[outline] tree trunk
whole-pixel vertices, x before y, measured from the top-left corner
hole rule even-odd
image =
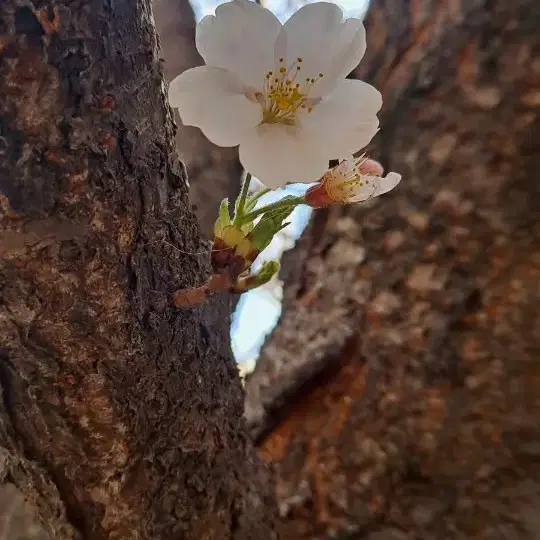
[[[0,3],[0,253],[1,257],[0,350],[0,482],[15,484],[38,509],[40,518],[52,539],[227,539],[272,538],[272,504],[265,489],[268,481],[247,440],[242,423],[243,394],[228,344],[229,304],[218,299],[207,307],[179,311],[171,306],[170,295],[175,289],[201,283],[208,274],[209,260],[194,215],[189,211],[186,176],[174,153],[174,128],[166,101],[149,0],[39,0],[5,0]]]
[[[202,232],[207,237],[212,237],[214,224],[221,200],[227,197],[232,201],[239,191],[242,168],[239,161],[237,147],[231,148],[218,147],[209,141],[198,128],[182,125],[175,111],[177,123],[176,143],[179,155],[189,171],[190,191],[190,200],[194,205]],[[170,81],[186,70],[203,64],[202,59],[196,50],[195,41],[195,22],[193,10],[188,0],[153,0],[154,15],[164,60],[164,72],[166,80]]]
[[[467,539],[540,538],[540,428],[540,372],[538,362],[540,347],[540,188],[538,171],[540,167],[540,4],[535,0],[478,0],[463,2],[448,0],[374,0],[367,16],[368,53],[357,74],[382,90],[384,97],[381,131],[369,152],[388,169],[404,174],[402,182],[393,192],[361,205],[318,212],[299,248],[285,263],[289,278],[283,316],[247,385],[247,416],[264,457],[276,467],[277,489],[285,539],[313,538],[426,539]]]

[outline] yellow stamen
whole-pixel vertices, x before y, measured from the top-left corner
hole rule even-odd
[[[355,159],[353,163],[343,162],[339,165],[326,173],[323,179],[325,190],[331,200],[342,203],[347,203],[354,199],[357,195],[358,188],[368,187],[372,185],[366,172],[362,171],[362,167],[368,159],[363,155]]]
[[[258,99],[263,109],[263,115],[261,123],[282,123],[291,125],[295,124],[298,111],[302,109],[306,109],[311,112],[316,101],[308,98],[309,94],[312,90],[315,83],[322,77],[320,72],[317,79],[307,76],[304,83],[297,80],[297,75],[301,68],[300,64],[304,60],[299,56],[293,64],[287,65],[284,58],[279,59],[280,64],[276,75],[271,71],[267,72],[263,90],[259,95]]]

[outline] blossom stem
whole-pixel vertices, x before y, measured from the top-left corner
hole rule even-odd
[[[267,212],[291,206],[296,206],[300,204],[305,204],[305,200],[303,196],[299,196],[295,197],[290,197],[265,206],[263,206],[243,216],[241,220],[240,225],[251,222],[257,217]]]

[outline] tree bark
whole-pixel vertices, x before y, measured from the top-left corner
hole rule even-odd
[[[0,286],[0,483],[14,483],[36,507],[49,536],[56,539],[227,539],[272,538],[272,502],[268,496],[266,472],[254,455],[242,424],[243,394],[229,346],[229,301],[216,299],[209,306],[180,311],[172,307],[169,294],[177,288],[199,284],[208,276],[208,253],[188,204],[187,178],[174,153],[174,128],[166,98],[149,0],[39,0],[4,0],[0,5],[0,249],[1,263]]]
[[[540,121],[540,4],[534,0],[413,1],[373,0],[367,18],[368,52],[356,75],[380,88],[384,97],[380,132],[369,152],[388,169],[404,175],[395,191],[362,205],[319,211],[295,254],[285,262],[288,281],[283,316],[247,385],[247,416],[264,458],[275,465],[284,538],[459,539],[539,538],[540,534],[540,433],[539,429],[540,273]]]
[[[190,201],[195,205],[195,209],[203,234],[209,238],[213,237],[213,228],[221,200],[227,197],[232,201],[239,192],[241,175],[243,170],[239,161],[237,147],[231,148],[218,147],[209,141],[198,128],[183,125],[175,111],[177,124],[176,142],[179,155],[189,171],[190,191]],[[164,62],[164,72],[166,80],[170,81],[186,70],[203,64],[203,60],[197,52],[195,44],[195,20],[193,10],[188,0],[153,0],[154,16],[160,40]]]

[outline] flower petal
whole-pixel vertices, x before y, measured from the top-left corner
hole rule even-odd
[[[341,82],[332,93],[324,98],[312,109],[311,113],[303,113],[299,120],[302,129],[309,131],[311,137],[323,137],[326,141],[327,155],[333,158],[340,158],[356,152],[366,146],[377,132],[379,124],[377,114],[382,105],[382,98],[380,92],[370,85],[362,81],[345,79]]]
[[[342,10],[334,4],[325,2],[316,2],[304,6],[295,13],[284,25],[276,42],[276,59],[283,57],[286,63],[290,64],[298,58],[302,58],[299,73],[302,79],[310,78],[319,79],[310,92],[308,97],[319,97],[328,93],[359,63],[366,50],[365,31],[361,20],[352,18],[344,21]],[[320,73],[324,74],[322,78],[318,78]]]
[[[245,139],[240,144],[239,153],[241,162],[245,169],[252,174],[268,187],[273,188],[282,187],[289,183],[298,182],[307,183],[317,181],[328,168],[328,160],[322,147],[317,147],[313,142],[302,137],[302,132],[293,126],[278,124],[261,124]]]
[[[373,176],[364,176],[360,177],[360,182],[355,187],[355,191],[354,195],[348,199],[348,202],[361,202],[388,192],[398,185],[402,176],[394,172],[390,172],[385,177]]]
[[[244,83],[260,90],[265,82],[265,73],[274,68],[274,44],[282,25],[272,12],[251,1],[245,0],[233,0],[217,7],[215,16],[211,15],[204,17],[197,26],[196,33],[196,47],[207,65],[225,68],[239,75]]]
[[[350,18],[344,22],[340,36],[335,45],[331,60],[330,67],[323,68],[328,71],[328,75],[321,79],[314,88],[315,92],[310,94],[310,97],[324,96],[328,94],[350,73],[357,67],[364,55],[366,50],[366,36],[363,24],[360,19]]]
[[[183,124],[199,127],[210,141],[220,146],[236,146],[249,130],[253,129],[259,122],[261,118],[261,109],[259,105],[249,100],[245,94],[246,88],[238,76],[222,68],[202,66],[185,71],[171,82],[169,89],[169,98],[171,106],[178,109]]]
[[[398,185],[401,180],[402,176],[399,174],[394,172],[390,172],[384,177],[379,177],[379,180],[376,191],[373,196],[378,196],[388,192],[393,189]]]

